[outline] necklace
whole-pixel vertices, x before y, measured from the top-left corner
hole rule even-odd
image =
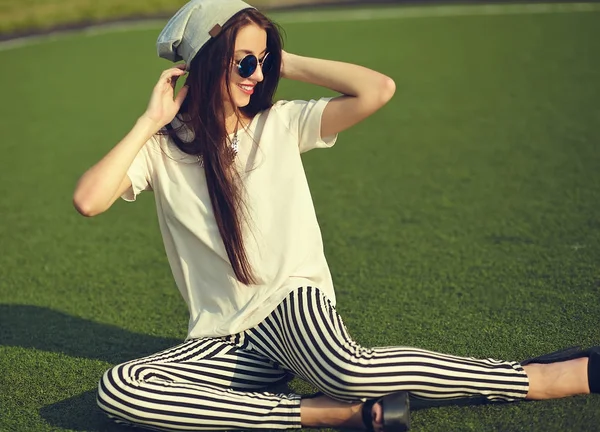
[[[239,151],[239,145],[238,130],[236,130],[232,139],[231,140],[229,147],[232,162],[234,161]],[[204,167],[204,160],[202,155],[198,155],[197,160],[198,164],[202,167]]]

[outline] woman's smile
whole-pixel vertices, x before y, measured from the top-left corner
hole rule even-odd
[[[248,95],[252,95],[254,92],[254,90],[255,84],[237,84],[237,87],[241,89],[242,91],[243,92]]]

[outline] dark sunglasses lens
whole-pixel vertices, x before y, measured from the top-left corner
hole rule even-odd
[[[258,62],[257,58],[253,55],[248,55],[241,60],[239,64],[238,69],[239,75],[243,78],[247,78],[251,76],[255,71],[257,67]]]
[[[263,74],[267,74],[271,69],[273,65],[273,56],[269,54],[267,54],[265,58],[263,60],[262,67],[261,65]]]

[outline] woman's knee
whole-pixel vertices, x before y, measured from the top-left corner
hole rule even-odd
[[[104,372],[98,384],[97,403],[100,409],[111,416],[118,416],[127,411],[128,411],[128,404],[123,401],[128,400],[134,389],[132,382],[124,376],[122,371],[123,365],[118,365]]]

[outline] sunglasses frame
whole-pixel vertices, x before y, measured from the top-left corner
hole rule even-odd
[[[248,54],[238,61],[233,62],[236,67],[236,71],[241,78],[248,78],[254,74],[260,65],[263,74],[267,74],[270,70],[272,65],[270,63],[266,69],[264,67],[265,62],[269,56],[271,52],[267,52],[263,57],[261,61],[256,55],[252,54]],[[256,65],[254,66],[249,74],[242,74],[242,62],[251,57],[255,58]]]

